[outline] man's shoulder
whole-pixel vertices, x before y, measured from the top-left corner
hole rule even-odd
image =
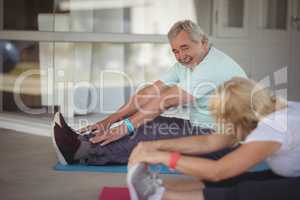
[[[211,57],[219,61],[233,61],[233,58],[229,55],[223,51],[219,49],[218,49],[215,47],[211,47]]]
[[[209,57],[206,61],[202,64],[206,66],[202,68],[201,72],[206,71],[208,72],[206,73],[212,73],[213,76],[220,75],[223,77],[233,76],[240,76],[247,77],[246,73],[244,71],[240,65],[232,58],[228,55],[222,51],[214,47],[211,47]]]
[[[208,54],[206,56],[200,64],[201,65],[214,65],[218,63],[223,62],[224,58],[225,58],[226,54],[223,53],[223,52],[216,48],[212,46],[213,47],[210,47]]]
[[[217,49],[218,48],[213,47],[212,60],[211,58],[212,62],[213,63],[224,66],[230,66],[236,68],[241,68],[241,66],[229,55],[221,50]]]

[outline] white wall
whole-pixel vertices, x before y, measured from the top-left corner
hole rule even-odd
[[[291,49],[293,50],[290,56],[291,60],[291,67],[289,71],[289,81],[288,79],[289,89],[288,94],[291,99],[294,99],[300,101],[299,93],[300,77],[299,79],[300,69],[300,58],[299,54],[300,50],[300,21],[297,21],[299,22],[293,24],[291,31],[290,38],[291,38],[290,43]],[[291,7],[292,12],[292,16],[295,16],[300,17],[300,1],[298,0],[292,0],[293,3]]]
[[[287,81],[295,83],[299,83],[299,77],[294,75],[296,66],[300,63],[292,65],[291,56],[294,50],[291,48],[291,44],[295,43],[290,36],[290,27],[286,30],[268,30],[260,28],[258,24],[259,19],[258,6],[258,0],[250,1],[248,10],[249,16],[247,20],[247,32],[245,36],[239,37],[220,37],[216,31],[216,26],[213,26],[211,40],[216,47],[222,50],[234,58],[245,70],[249,76],[249,77],[258,81],[268,78],[273,86],[272,89],[277,90],[283,89],[288,90],[289,95],[287,99],[296,100],[300,100],[300,93],[296,87],[291,87],[291,84],[287,85]],[[212,20],[214,23],[214,16],[211,12]],[[288,67],[286,75],[285,72],[284,67]]]
[[[4,13],[3,8],[3,3],[4,5],[3,1],[5,0],[0,0],[0,30],[4,29],[3,28],[3,24],[4,26],[3,21],[4,21],[3,18]],[[3,109],[3,94],[4,93],[0,92],[0,113]],[[0,55],[0,71],[2,71],[3,63],[3,58],[1,53]],[[0,79],[0,84],[2,84],[2,80],[3,81],[1,77]]]
[[[197,10],[196,15],[196,16],[198,23],[201,27],[206,33],[211,34],[212,32],[212,8],[213,4],[211,0],[194,0],[195,4],[195,9]]]

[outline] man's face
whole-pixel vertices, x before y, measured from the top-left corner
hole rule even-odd
[[[207,43],[203,43],[202,41],[196,42],[191,40],[189,35],[186,31],[181,31],[177,36],[170,41],[170,44],[172,48],[172,50],[178,62],[187,67],[192,69],[197,65],[200,63],[207,53],[208,49],[208,47]]]

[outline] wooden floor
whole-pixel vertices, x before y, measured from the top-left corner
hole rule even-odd
[[[57,172],[52,169],[53,165],[57,162],[55,153],[52,147],[51,137],[32,135],[4,129],[0,129],[0,160],[0,199],[5,200],[84,200],[97,200],[100,190],[104,185],[109,186],[125,186],[126,174],[103,174],[87,172]]]
[[[5,129],[0,129],[0,199],[3,200],[97,200],[100,192],[103,186],[126,186],[126,174],[117,174],[89,172],[64,172],[54,171],[53,167],[57,162],[56,155],[50,137],[22,133]],[[189,178],[181,175],[162,175],[163,178],[168,180]]]

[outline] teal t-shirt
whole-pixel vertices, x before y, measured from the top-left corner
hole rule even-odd
[[[187,105],[187,111],[189,115],[190,121],[193,126],[200,126],[204,128],[212,128],[214,121],[208,110],[208,101],[209,97],[215,89],[226,81],[236,76],[243,77],[247,77],[247,76],[243,69],[230,57],[219,50],[213,47],[211,47],[208,53],[204,59],[192,70],[184,66],[177,62],[160,80],[164,82],[167,85],[177,85],[185,91],[197,98],[196,99],[195,103]]]

